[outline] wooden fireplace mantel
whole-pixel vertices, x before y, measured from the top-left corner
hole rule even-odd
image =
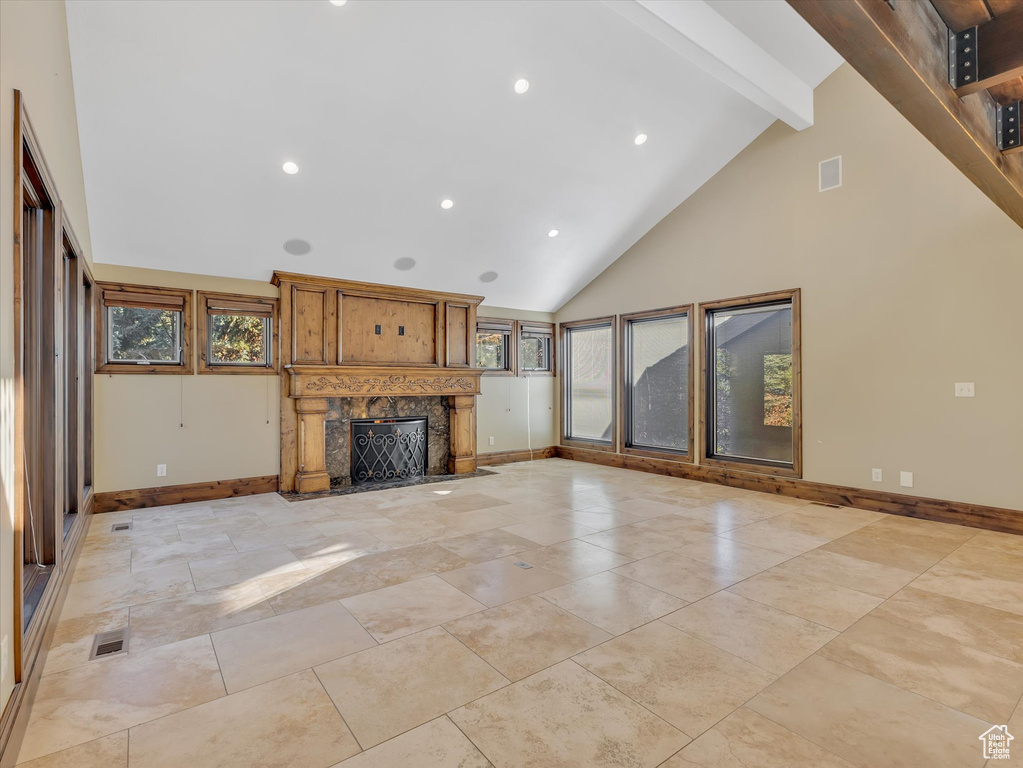
[[[281,429],[280,490],[304,493],[328,490],[331,482],[326,467],[326,420],[329,398],[437,396],[449,398],[450,430],[449,473],[460,474],[476,471],[475,397],[480,393],[481,370],[475,368],[476,310],[483,297],[388,286],[277,272],[271,281],[280,287]]]
[[[480,381],[483,371],[478,369],[418,368],[397,367],[329,366],[293,366],[286,368],[289,379],[289,390],[291,398],[324,397],[423,396],[441,396],[480,395]]]

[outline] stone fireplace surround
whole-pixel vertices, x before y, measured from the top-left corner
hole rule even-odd
[[[368,397],[328,398],[328,410],[326,415],[325,434],[326,466],[332,488],[348,486],[351,482],[351,421],[361,419],[378,419],[426,417],[428,425],[427,475],[447,475],[450,452],[449,398],[436,396],[413,396],[399,397],[377,396]]]
[[[286,414],[282,413],[282,467],[285,454],[293,447],[297,449],[297,465],[293,488],[285,486],[281,490],[302,493],[327,491],[333,486],[327,466],[327,424],[331,400],[404,400],[409,398],[446,399],[448,415],[448,450],[447,471],[450,475],[476,472],[475,396],[479,394],[481,369],[408,368],[389,368],[345,366],[285,366],[284,373],[288,378],[288,399],[294,400],[295,428],[285,430]],[[387,407],[398,409],[397,403]]]

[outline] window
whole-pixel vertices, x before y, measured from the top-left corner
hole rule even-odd
[[[513,342],[516,321],[490,318],[478,318],[476,336],[476,366],[491,374],[504,375],[515,375],[515,348]]]
[[[241,295],[199,292],[199,373],[273,374],[276,370],[276,323],[277,299]]]
[[[600,450],[614,450],[615,406],[613,381],[615,366],[614,341],[614,317],[603,318],[562,324],[564,372],[563,383],[563,441],[569,444],[575,443],[588,448]]]
[[[519,324],[519,371],[521,375],[553,375],[554,371],[553,337],[554,329],[553,324],[523,322]]]
[[[706,380],[706,463],[751,464],[778,474],[800,474],[799,415],[799,291],[790,291],[706,304],[702,308],[707,336],[705,368]]]
[[[624,412],[623,451],[629,453],[673,454],[676,458],[690,456],[692,441],[692,333],[690,321],[690,306],[623,315]]]
[[[186,374],[192,372],[191,347],[191,291],[107,283],[97,283],[102,292],[101,335],[99,342],[101,353],[101,365],[96,369],[101,372]]]

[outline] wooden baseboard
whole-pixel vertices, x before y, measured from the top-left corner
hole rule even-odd
[[[97,493],[95,499],[95,511],[99,513],[146,508],[194,502],[216,500],[251,495],[277,492],[279,488],[279,476],[273,475],[235,479],[119,491]]]
[[[555,455],[562,458],[636,470],[745,489],[783,495],[813,501],[1015,534],[1023,534],[1023,511],[841,486],[692,464],[687,464],[660,459],[586,450],[573,447],[558,446]]]
[[[510,450],[477,454],[477,466],[494,466],[517,462],[553,458],[557,450],[554,446],[531,450]]]

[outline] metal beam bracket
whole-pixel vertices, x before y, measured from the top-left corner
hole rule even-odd
[[[1004,151],[1020,147],[1020,130],[1021,100],[1006,104],[998,105],[996,111],[996,120],[997,142],[999,149]]]
[[[979,79],[979,62],[977,42],[978,29],[975,25],[956,34],[949,29],[949,83],[955,89],[974,83]]]

